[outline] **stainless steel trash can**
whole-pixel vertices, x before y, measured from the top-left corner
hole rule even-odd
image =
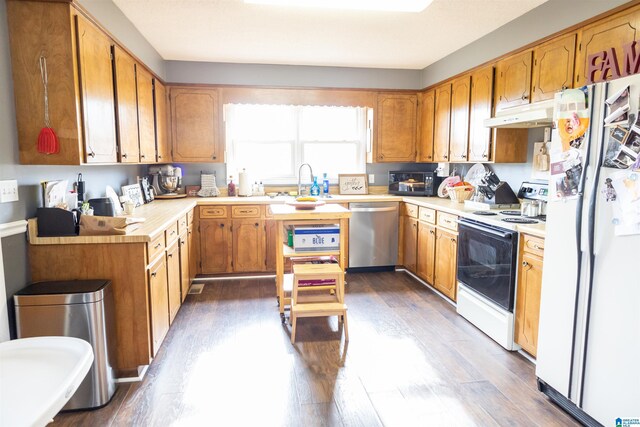
[[[42,336],[63,336],[74,337],[86,340],[92,346],[94,353],[94,362],[89,372],[75,393],[62,410],[89,409],[103,406],[108,403],[115,392],[116,386],[112,367],[115,339],[113,300],[111,282],[107,280],[75,280],[64,281],[39,282],[31,284],[14,295],[18,338]]]

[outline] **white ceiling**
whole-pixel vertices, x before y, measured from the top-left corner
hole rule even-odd
[[[436,0],[421,13],[369,12],[269,6],[244,4],[242,0],[112,0],[165,60],[269,64],[309,65],[377,68],[422,69],[464,46],[478,39],[548,0]]]

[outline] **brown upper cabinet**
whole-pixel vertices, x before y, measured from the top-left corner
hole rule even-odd
[[[20,159],[21,164],[54,164],[109,163],[117,161],[114,92],[111,53],[111,40],[90,22],[78,14],[77,9],[68,3],[7,1],[6,5],[9,30]],[[46,63],[50,124],[59,138],[60,153],[47,155],[37,152],[38,134],[45,125],[44,121],[45,99],[40,63],[41,55]]]
[[[21,164],[73,165],[99,163],[139,163],[141,154],[148,158],[144,161],[154,162],[156,155],[155,126],[152,75],[105,32],[74,2],[24,1],[9,0],[7,6],[20,160]],[[60,153],[44,154],[37,151],[38,134],[44,126],[45,101],[43,79],[45,67],[41,67],[41,57],[46,66],[48,105],[51,126],[59,139]]]
[[[170,141],[168,133],[168,123],[167,96],[166,87],[158,80],[154,78],[154,96],[156,135],[157,147],[157,161],[161,163],[172,161]]]
[[[377,95],[376,130],[376,137],[374,149],[376,162],[412,162],[416,160],[417,96],[413,94],[381,93]]]
[[[136,68],[138,103],[138,115],[140,143],[140,163],[152,163],[156,162],[156,146],[155,123],[154,109],[153,86],[153,76],[137,63]]]
[[[490,118],[492,114],[493,96],[494,69],[492,65],[484,68],[477,70],[471,75],[471,102],[469,140],[469,156],[468,160],[474,162],[483,162],[490,161],[491,129],[484,126],[484,120]]]
[[[451,121],[449,151],[449,161],[458,161],[463,162],[467,161],[468,146],[469,138],[469,129],[471,82],[471,75],[466,75],[453,81],[451,85]]]
[[[118,136],[119,142],[119,160],[123,163],[137,163],[139,159],[140,148],[139,143],[138,116],[136,79],[136,64],[134,59],[120,48],[114,45],[114,60],[116,92]]]
[[[557,38],[538,46],[534,50],[534,61],[532,83],[532,102],[541,101],[554,98],[554,93],[572,87],[574,70],[576,35],[577,34],[573,33],[568,35]]]
[[[578,49],[576,57],[575,78],[575,87],[580,87],[587,84],[587,75],[589,67],[589,57],[594,54],[601,52],[613,47],[618,54],[618,61],[623,61],[623,46],[640,38],[640,5],[638,5],[615,14],[586,26],[581,29],[578,33]],[[612,77],[609,71],[606,76],[602,76],[600,72],[596,72],[594,76],[595,81],[609,80]]]
[[[180,162],[224,162],[219,133],[221,120],[219,102],[219,93],[217,89],[204,88],[172,87],[170,91],[170,99],[172,146],[172,153],[173,161]]]
[[[532,66],[532,50],[528,50],[514,55],[497,62],[496,67],[495,106],[496,111],[521,105],[530,103]]]
[[[451,118],[451,84],[447,83],[439,86],[435,89],[435,116],[434,127],[433,160],[437,162],[447,162],[449,154],[450,128]]]
[[[434,131],[435,109],[435,90],[430,90],[426,92],[419,93],[418,98],[418,130],[417,159],[418,162],[433,162]]]

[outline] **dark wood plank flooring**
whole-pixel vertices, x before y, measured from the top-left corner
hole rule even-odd
[[[457,314],[451,305],[403,272],[349,274],[346,296],[351,341],[345,346],[336,317],[299,319],[296,346],[290,344],[289,326],[281,324],[277,309],[273,279],[234,280],[207,282],[201,295],[188,295],[157,357],[141,383],[122,384],[110,404],[99,410],[60,414],[52,425],[131,426],[246,425],[303,426],[565,426],[578,424],[536,390],[534,366],[519,354],[506,351]]]

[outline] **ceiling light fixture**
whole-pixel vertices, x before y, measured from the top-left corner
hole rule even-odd
[[[340,9],[370,11],[405,12],[420,13],[434,0],[244,0],[245,3],[252,4],[317,8],[330,9]]]

